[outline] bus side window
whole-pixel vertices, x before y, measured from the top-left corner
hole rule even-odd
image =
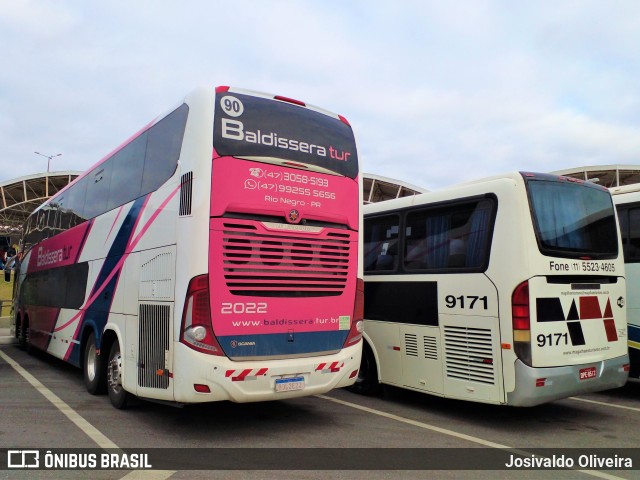
[[[100,215],[108,211],[107,204],[112,176],[112,159],[108,159],[87,175],[87,188],[85,201],[84,216],[89,219]],[[118,177],[115,182],[119,182]]]
[[[412,224],[405,229],[406,240],[405,245],[405,267],[411,269],[423,269],[427,268],[427,258],[426,235],[426,231],[424,227],[424,222]]]
[[[395,215],[382,217],[365,219],[364,250],[364,271],[388,271],[393,270],[397,267],[398,255],[398,246],[399,218]]]
[[[452,266],[450,257],[451,253],[451,248],[449,235],[451,219],[449,214],[445,211],[425,211],[413,212],[407,216],[405,266],[409,269],[445,269]],[[464,245],[455,244],[458,254],[464,255]]]
[[[629,250],[628,246],[629,240],[628,213],[629,209],[619,205],[616,208],[617,212],[620,230],[621,236],[621,240],[622,244],[625,263],[629,263]]]
[[[629,234],[625,252],[625,261],[630,262],[640,262],[640,208],[631,208],[627,211],[629,212],[628,223],[628,228]]]
[[[112,178],[117,180],[110,183],[106,212],[116,208],[140,197],[145,155],[147,140],[147,134],[145,131],[116,153],[111,157],[112,165]]]
[[[390,242],[384,242],[382,245],[381,251],[376,260],[375,270],[393,270],[395,267],[398,254],[397,243],[397,239]]]
[[[87,191],[88,177],[86,176],[81,179],[75,181],[69,188],[66,194],[66,209],[68,212],[68,218],[69,222],[68,226],[63,225],[63,228],[71,228],[87,220],[84,214],[86,191]]]
[[[466,266],[466,257],[467,259],[466,250],[467,250],[466,241],[462,238],[451,238],[449,241],[449,248],[448,267],[455,268],[460,268]]]
[[[177,163],[180,156],[189,109],[187,105],[183,104],[149,129],[147,133],[147,140],[141,188],[142,194],[146,194],[157,189],[173,175],[177,167]]]
[[[467,266],[468,248],[469,248],[468,241],[470,233],[472,229],[471,224],[471,220],[473,216],[473,210],[468,207],[451,213],[450,224],[448,235],[449,239],[448,252],[448,262],[447,267],[452,268],[462,268]]]
[[[407,216],[404,266],[409,270],[430,269],[445,271],[449,269],[474,268],[482,267],[488,260],[490,244],[490,225],[495,202],[486,198],[478,201],[467,201],[457,204],[411,212]]]

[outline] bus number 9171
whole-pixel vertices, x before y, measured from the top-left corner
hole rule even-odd
[[[466,309],[464,308],[472,309],[481,307],[486,311],[488,307],[488,303],[487,296],[480,297],[478,296],[466,296],[462,295],[460,296],[448,295],[445,297],[446,307],[449,308],[456,308]]]
[[[537,337],[537,343],[539,347],[551,346],[566,345],[568,344],[568,333],[556,333],[554,334],[539,334]]]

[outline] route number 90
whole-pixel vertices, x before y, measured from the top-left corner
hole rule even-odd
[[[220,105],[224,112],[228,115],[232,117],[238,117],[243,114],[244,107],[242,103],[239,99],[235,97],[230,95],[225,95],[220,101]]]

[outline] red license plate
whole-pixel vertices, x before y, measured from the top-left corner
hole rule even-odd
[[[596,367],[587,367],[589,368],[580,369],[579,374],[579,378],[580,380],[584,380],[594,378],[597,376]]]

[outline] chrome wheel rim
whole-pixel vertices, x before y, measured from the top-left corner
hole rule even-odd
[[[122,358],[120,352],[117,352],[114,356],[109,363],[108,374],[108,380],[109,386],[115,393],[119,393],[122,388],[121,376],[122,368]]]
[[[96,355],[96,350],[95,343],[89,346],[87,358],[87,363],[86,368],[87,376],[90,381],[94,381],[96,377],[96,364],[97,360]]]

